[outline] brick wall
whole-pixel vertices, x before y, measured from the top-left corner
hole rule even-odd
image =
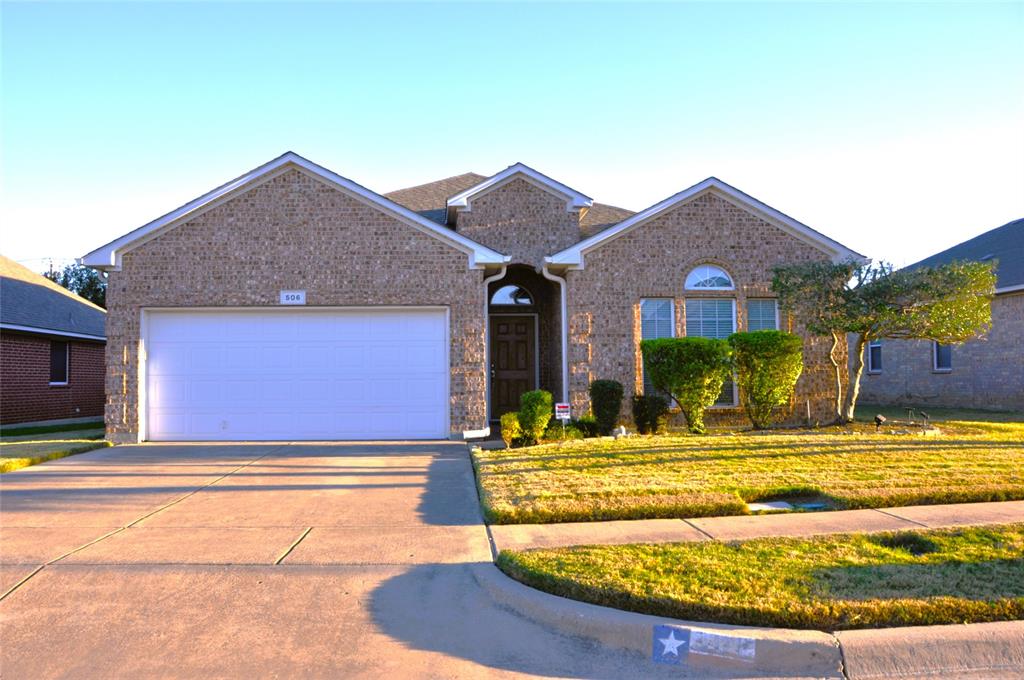
[[[69,341],[70,371],[68,385],[49,386],[50,368],[50,338],[4,331],[0,335],[0,421],[4,424],[77,417],[102,416],[104,411],[104,348],[101,342]]]
[[[868,375],[866,368],[861,380],[860,402],[865,403],[932,406],[1024,411],[1024,292],[996,296],[992,303],[992,328],[985,338],[952,346],[952,370],[948,372],[933,371],[932,345],[930,341],[882,340],[882,372]]]
[[[674,299],[676,336],[685,336],[685,300],[688,296],[736,298],[737,330],[745,330],[745,303],[748,297],[774,297],[770,290],[771,268],[781,263],[827,259],[826,254],[743,209],[713,194],[704,194],[595,249],[585,256],[585,269],[568,271],[570,390],[574,413],[589,409],[588,384],[594,379],[615,379],[626,387],[623,417],[628,420],[631,396],[642,389],[639,304],[642,297],[666,297]],[[782,329],[805,335],[805,369],[797,385],[794,419],[803,419],[809,399],[813,420],[830,421],[834,396],[834,373],[828,358],[830,340],[804,334],[801,326],[783,317]],[[685,276],[700,263],[714,263],[726,269],[734,279],[736,291],[700,292],[684,291]],[[745,420],[739,409],[715,409],[709,415],[709,420]],[[846,348],[840,347],[840,361],[845,362]]]
[[[233,199],[207,211],[124,254],[122,271],[111,273],[108,285],[107,418],[108,435],[116,442],[139,440],[139,318],[141,307],[277,306],[281,289],[306,289],[308,306],[437,305],[450,307],[451,426],[454,433],[486,426],[484,347],[484,291],[482,271],[468,269],[468,255],[309,175],[292,169]]]
[[[513,263],[524,263],[540,268],[543,264],[543,258],[568,247],[580,240],[579,213],[567,211],[567,200],[520,178],[516,178],[471,200],[470,209],[460,211],[457,215],[456,230],[466,237],[511,257]]]

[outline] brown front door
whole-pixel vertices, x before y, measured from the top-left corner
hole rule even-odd
[[[496,420],[504,413],[518,410],[520,395],[536,388],[536,344],[535,317],[523,315],[495,316],[490,317],[491,367],[491,417]]]

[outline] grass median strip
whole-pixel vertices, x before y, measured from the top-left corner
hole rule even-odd
[[[111,446],[110,442],[94,439],[77,440],[29,441],[0,444],[0,473],[6,473],[40,463],[94,450],[100,448]]]
[[[876,433],[874,427],[861,423],[846,427],[760,432],[593,439],[519,449],[474,451],[473,457],[485,515],[490,523],[541,523],[650,518],[679,518],[747,514],[746,502],[800,498],[824,503],[827,508],[845,509],[1024,499],[1024,422],[941,422],[942,434],[931,438],[916,434]]]
[[[508,575],[528,585],[553,594],[605,606],[678,619],[745,625],[832,630],[893,626],[930,625],[1024,619],[1024,523],[950,530],[824,536],[806,539],[774,538],[734,542],[713,541],[677,544],[601,546],[502,552],[496,563]]]

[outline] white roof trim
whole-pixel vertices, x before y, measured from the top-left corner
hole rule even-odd
[[[423,232],[433,236],[468,254],[470,268],[480,268],[486,265],[509,262],[510,258],[479,244],[364,187],[292,152],[287,152],[281,156],[201,196],[171,212],[102,246],[79,259],[82,264],[100,269],[119,269],[123,253],[151,237],[210,207],[216,202],[223,202],[251,188],[258,183],[290,168],[298,168],[341,188],[367,203],[379,208]]]
[[[566,207],[569,212],[592,207],[593,199],[521,163],[516,163],[508,168],[448,199],[447,204],[450,216],[452,210],[469,210],[471,200],[518,177],[524,177],[541,188],[551,191],[565,197],[567,201]]]
[[[549,264],[583,268],[586,253],[626,233],[636,227],[666,212],[680,204],[690,201],[705,193],[712,193],[745,209],[776,225],[796,237],[824,251],[836,262],[851,260],[864,261],[863,256],[788,216],[714,177],[710,177],[626,219],[619,223],[545,259]]]
[[[89,334],[78,333],[67,331],[20,325],[5,323],[0,323],[0,328],[8,330],[35,333],[49,335],[102,341],[106,341],[106,337]]]
[[[1013,292],[1024,291],[1024,284],[1019,284],[1017,285],[1004,287],[995,289],[995,294],[1000,294]]]

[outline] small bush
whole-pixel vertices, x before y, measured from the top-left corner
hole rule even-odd
[[[624,391],[621,383],[613,380],[596,380],[591,383],[589,389],[593,414],[598,424],[600,435],[606,435],[611,434],[612,430],[616,427],[621,409]]]
[[[556,420],[552,420],[543,435],[543,440],[547,442],[556,442],[583,439],[585,434],[579,429],[568,423],[563,429],[561,421]]]
[[[669,404],[665,398],[659,395],[637,395],[633,397],[632,410],[635,425],[640,434],[658,434],[664,432],[667,428]]]
[[[522,436],[522,430],[520,426],[518,413],[514,412],[510,412],[502,415],[500,419],[501,429],[501,436],[506,445],[510,448],[519,443]]]
[[[570,420],[570,425],[571,425],[581,431],[585,437],[590,438],[599,436],[599,426],[597,421],[592,415],[587,415],[575,420]]]
[[[641,346],[645,367],[655,388],[671,395],[679,406],[686,419],[688,428],[692,433],[702,433],[706,431],[703,420],[704,411],[713,404],[720,393],[725,379],[731,374],[730,345],[723,340],[698,337],[678,338],[664,338],[642,341]]]
[[[520,409],[518,413],[518,419],[524,442],[529,445],[536,444],[542,437],[553,414],[553,403],[551,393],[543,390],[535,390],[521,394]]]
[[[755,429],[764,429],[772,425],[774,409],[789,403],[793,395],[796,383],[803,369],[802,340],[798,335],[775,330],[759,330],[761,331],[734,333],[727,339],[733,351],[733,360],[742,403]]]

